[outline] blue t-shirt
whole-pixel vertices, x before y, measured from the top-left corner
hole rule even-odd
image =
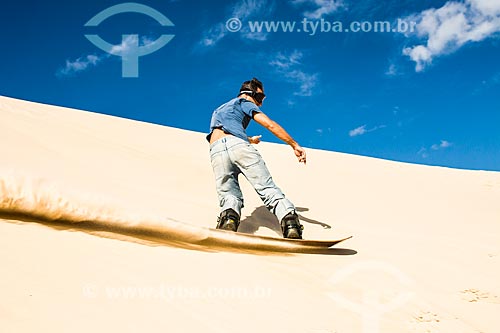
[[[213,112],[210,127],[210,133],[207,137],[208,142],[214,129],[218,128],[224,131],[242,139],[248,142],[248,138],[245,131],[250,121],[253,117],[253,112],[261,112],[258,106],[252,102],[242,98],[235,98],[220,106]]]

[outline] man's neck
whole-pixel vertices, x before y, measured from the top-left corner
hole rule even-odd
[[[247,100],[257,105],[256,101],[254,100],[255,99],[245,94],[243,94],[238,97],[241,98],[242,98]]]

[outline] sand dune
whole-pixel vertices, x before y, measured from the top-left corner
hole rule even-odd
[[[1,278],[0,326],[4,332],[69,331],[234,332],[496,332],[500,327],[500,284],[500,173],[421,166],[309,149],[307,166],[299,165],[288,146],[266,143],[258,146],[279,185],[298,207],[308,239],[335,239],[350,235],[355,237],[322,254],[281,254],[269,247],[236,239],[232,234],[214,240],[208,228],[214,226],[218,211],[213,179],[204,134],[76,110],[0,97],[0,238]],[[279,225],[247,183],[242,181],[245,200],[241,233],[279,237]]]

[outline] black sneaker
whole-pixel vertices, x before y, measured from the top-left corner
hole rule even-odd
[[[239,215],[232,209],[227,209],[221,213],[218,219],[217,227],[216,228],[218,229],[227,230],[235,232],[237,231],[240,222],[240,218]]]
[[[299,219],[297,214],[293,211],[286,215],[281,221],[281,226],[284,238],[298,239],[302,239],[302,234],[303,226],[300,224]]]

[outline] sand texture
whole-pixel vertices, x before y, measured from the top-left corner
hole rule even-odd
[[[218,205],[205,134],[71,109],[0,97],[0,332],[249,332],[346,333],[406,332],[497,333],[500,327],[500,172],[459,170],[402,163],[307,148],[308,165],[300,165],[288,146],[262,142],[258,146],[276,182],[297,207],[308,240],[327,240],[355,236],[325,251],[298,248],[277,240],[266,243],[245,235],[280,237],[280,228],[275,217],[268,212],[246,180],[240,179],[245,201],[239,235],[210,231],[216,224]]]

